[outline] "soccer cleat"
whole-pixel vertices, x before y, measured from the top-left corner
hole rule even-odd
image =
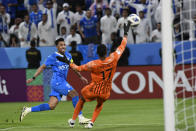
[[[22,122],[22,121],[27,114],[30,113],[29,109],[27,109],[29,108],[24,106],[20,116],[20,122]]]
[[[91,129],[93,126],[93,122],[90,121],[86,126],[85,124],[85,128]]]
[[[72,119],[69,119],[68,122],[69,125],[72,129],[75,125],[75,122],[72,121]]]
[[[79,119],[79,124],[88,124],[91,119],[85,118],[84,116],[80,116]]]

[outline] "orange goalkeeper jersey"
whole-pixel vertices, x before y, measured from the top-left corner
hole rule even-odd
[[[116,51],[112,53],[107,57],[103,60],[100,60],[100,59],[89,62],[86,64],[79,66],[78,66],[73,63],[70,64],[71,68],[78,71],[87,71],[91,72],[92,82],[88,85],[95,88],[92,89],[95,94],[100,94],[100,93],[104,94],[110,91],[112,83],[112,79],[116,70],[117,64],[117,63],[125,48],[127,43],[127,38],[124,37],[122,41],[120,46],[116,49]]]

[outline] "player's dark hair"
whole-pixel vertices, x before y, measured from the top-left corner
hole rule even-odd
[[[36,43],[33,39],[30,43],[31,47],[35,47],[36,45]]]
[[[107,51],[107,49],[105,45],[103,44],[102,44],[98,46],[97,49],[97,53],[99,56],[100,57],[104,57],[106,55]]]
[[[76,41],[72,41],[70,44],[70,45],[72,48],[76,48],[77,46],[77,42]]]
[[[36,4],[31,5],[34,6],[38,7],[38,5]]]
[[[72,25],[70,29],[71,30],[77,31],[76,30],[76,26]]]
[[[4,7],[5,9],[5,6],[1,4],[0,7]]]
[[[60,41],[64,41],[64,39],[62,38],[57,38],[59,39],[55,40],[55,45],[57,46]]]
[[[62,25],[61,30],[63,29],[67,30],[65,26],[63,26]]]
[[[129,12],[129,8],[127,7],[125,7],[121,10],[123,11],[127,11],[128,14]]]
[[[106,10],[105,11],[109,10],[110,11],[112,10],[108,7],[104,9]]]
[[[29,16],[29,14],[27,13],[25,13],[24,16],[25,19],[25,16]]]
[[[52,4],[54,3],[50,0],[49,0],[45,3],[48,4]]]

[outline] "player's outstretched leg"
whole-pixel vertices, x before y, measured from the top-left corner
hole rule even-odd
[[[41,104],[37,106],[32,107],[28,107],[24,106],[21,113],[20,118],[20,123],[24,118],[25,116],[31,112],[37,112],[42,111],[51,110],[48,103],[43,103],[45,104]]]
[[[103,107],[103,104],[104,100],[98,98],[97,100],[97,104],[95,109],[93,113],[92,119],[86,126],[85,124],[85,128],[92,128],[96,119],[100,113]]]
[[[78,102],[79,102],[79,98],[78,93],[74,90],[72,90],[69,94],[69,96],[73,97],[72,98],[72,103],[74,107],[75,109]],[[87,118],[86,118],[82,115],[82,111],[81,113],[82,107],[79,112],[77,114],[79,121],[80,124],[86,124],[91,120]]]
[[[57,104],[58,104],[58,100],[55,96],[51,96],[49,100],[49,103],[45,103],[32,107],[23,107],[23,109],[20,116],[20,123],[24,118],[25,116],[31,112],[37,112],[50,110],[54,110]]]
[[[31,108],[24,106],[21,112],[20,119],[20,123],[22,121],[27,114],[31,112]]]
[[[85,102],[81,99],[80,98],[74,110],[74,113],[72,119],[69,119],[68,122],[69,126],[73,128],[74,127],[75,121],[77,117],[78,115],[79,117],[79,114],[83,107],[84,103]],[[89,119],[88,119],[87,123],[91,120]],[[79,121],[80,123],[80,120]]]

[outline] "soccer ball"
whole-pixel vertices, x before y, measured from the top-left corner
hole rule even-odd
[[[127,19],[129,19],[127,20],[131,22],[131,26],[133,26],[134,27],[139,25],[140,23],[140,17],[139,16],[135,14],[131,14],[130,17],[129,15]]]

